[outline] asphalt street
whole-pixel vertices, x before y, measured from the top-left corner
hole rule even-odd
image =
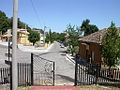
[[[17,59],[18,63],[30,63],[31,61],[30,62],[31,58],[31,53],[27,52],[24,52],[18,49],[17,50]],[[7,46],[0,45],[0,69],[1,67],[5,67],[9,66],[5,64],[5,60],[8,60],[7,56],[4,54],[8,52]]]
[[[60,44],[57,42],[55,42],[52,46],[48,51],[49,52],[44,53],[46,52],[34,53],[36,54],[43,58],[48,59],[46,60],[54,61],[55,63],[55,79],[56,85],[73,85],[74,83],[74,77],[75,69],[74,71],[75,67],[74,64],[67,59],[66,56],[65,49],[60,47]],[[17,50],[17,59],[19,63],[30,63],[31,61],[31,53],[29,52],[25,52],[18,49]],[[5,64],[5,60],[7,60],[7,56],[5,56],[5,53],[7,53],[7,46],[0,45],[0,68],[3,67],[1,68],[5,67],[9,67],[10,66]],[[37,59],[34,61],[37,62]],[[39,66],[41,66],[40,64]],[[39,68],[40,70],[40,67]]]
[[[55,73],[56,79],[55,77],[56,81],[55,79],[57,85],[60,85],[58,84],[63,85],[74,85],[74,80],[75,66],[72,62],[67,59],[66,56],[65,49],[60,47],[60,44],[57,42],[55,42],[51,49],[50,49],[48,53],[40,54],[39,55],[39,56],[48,60],[54,61],[55,63]]]

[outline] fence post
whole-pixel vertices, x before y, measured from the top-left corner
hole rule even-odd
[[[75,63],[75,77],[74,86],[78,85],[77,84],[77,80],[78,68],[78,62],[79,56],[80,55],[76,54]]]
[[[33,53],[31,53],[31,85],[33,85]]]
[[[53,62],[53,86],[55,86],[55,62]]]
[[[97,84],[99,72],[99,65],[97,64],[95,68],[96,68],[96,77],[95,84]]]
[[[12,61],[10,64],[10,90],[12,90]]]

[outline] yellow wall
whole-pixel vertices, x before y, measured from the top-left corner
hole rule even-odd
[[[28,34],[19,33],[18,43],[26,45],[32,45],[31,41],[30,43],[28,39]]]

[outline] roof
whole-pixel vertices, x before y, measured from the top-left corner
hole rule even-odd
[[[83,42],[87,42],[90,43],[88,42],[96,43],[100,44],[102,42],[102,38],[108,31],[108,29],[106,28],[103,29],[89,35],[79,39],[79,41]],[[120,34],[120,28],[117,28],[119,31]]]

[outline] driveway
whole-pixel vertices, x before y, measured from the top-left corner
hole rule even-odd
[[[63,84],[68,85],[74,85],[74,79],[75,67],[73,63],[66,59],[66,55],[65,50],[64,48],[60,48],[60,44],[57,42],[55,42],[53,46],[49,51],[48,53],[43,54],[39,54],[40,57],[50,60],[55,62],[56,66],[55,64],[56,67],[55,70],[56,68],[55,72],[56,76],[56,80],[55,80],[57,85],[65,85]]]

